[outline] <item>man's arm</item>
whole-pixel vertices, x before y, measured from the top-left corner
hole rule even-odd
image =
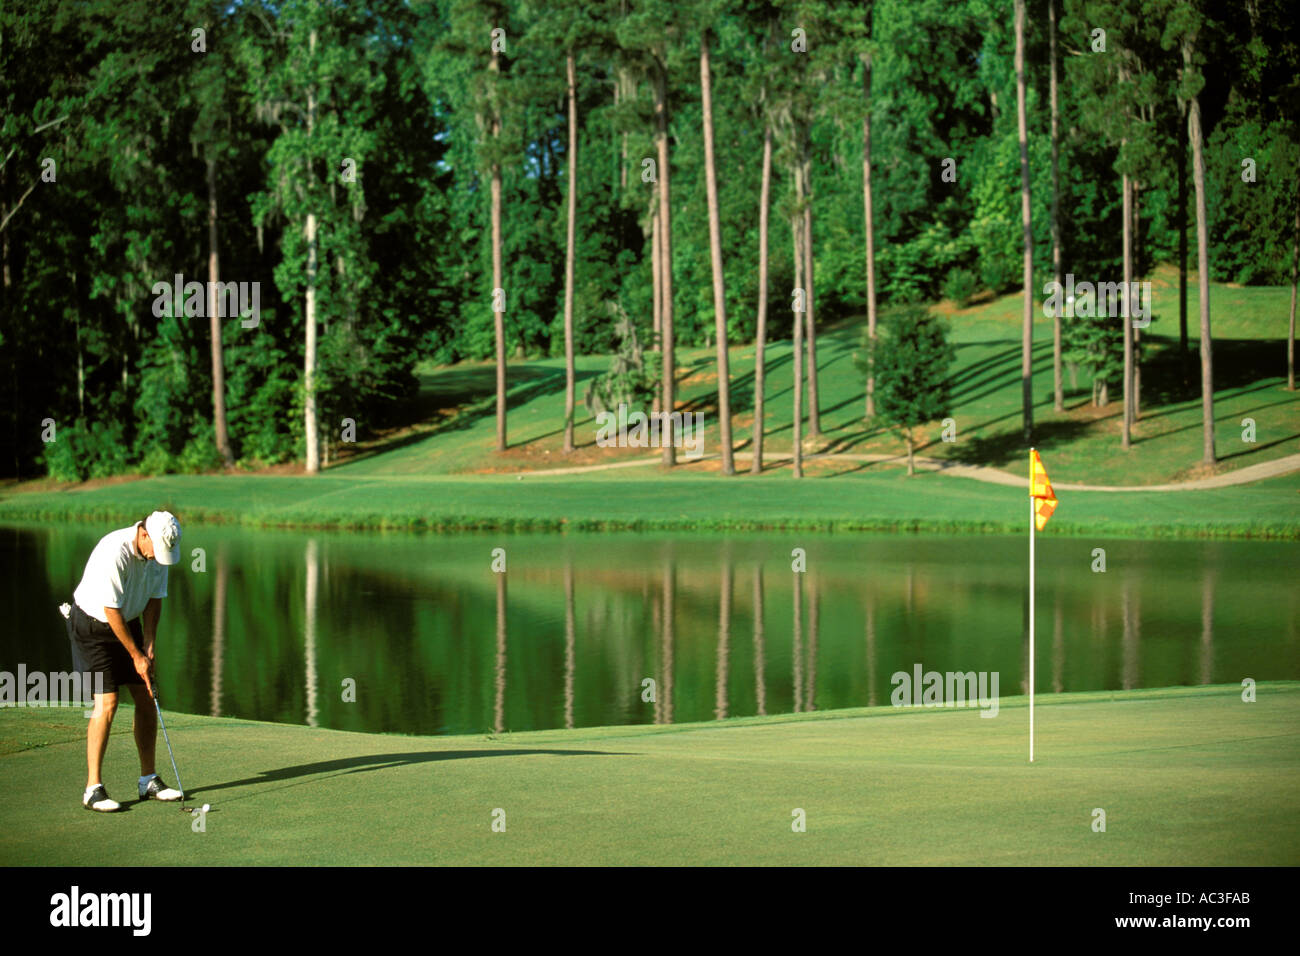
[[[118,608],[106,606],[104,610],[109,625],[118,639],[129,652],[136,670],[152,694],[152,682],[150,676],[151,660],[135,643]],[[146,630],[146,637],[151,649],[152,633]],[[154,625],[156,625],[159,608],[154,615]]]
[[[154,648],[157,628],[161,612],[161,600],[155,597],[150,599],[142,615],[142,626],[144,642],[143,652],[151,662],[154,658]]]

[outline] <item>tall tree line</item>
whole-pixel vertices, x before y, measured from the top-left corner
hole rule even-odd
[[[0,354],[8,379],[0,434],[5,473],[86,476],[134,468],[160,472],[302,459],[311,471],[330,462],[346,420],[364,437],[404,418],[420,361],[492,360],[498,448],[507,448],[512,359],[545,355],[566,357],[565,450],[575,447],[576,356],[619,349],[618,314],[659,355],[658,407],[676,410],[680,349],[713,347],[727,473],[734,444],[748,437],[761,463],[767,344],[798,339],[797,432],[820,440],[817,333],[828,322],[861,315],[873,329],[878,308],[940,298],[965,284],[1004,294],[1022,288],[1035,309],[1047,278],[1139,279],[1161,260],[1198,273],[1206,462],[1214,461],[1211,280],[1285,284],[1296,269],[1299,149],[1296,31],[1281,0],[1251,0],[1242,16],[1219,0],[804,0],[601,0],[591,3],[295,0],[230,4],[189,0],[179,12],[134,0],[66,5],[36,0],[0,11],[0,260],[4,316]],[[1033,379],[1031,324],[1026,323],[1025,432],[1042,397],[1064,408],[1063,364],[1084,368],[1098,403],[1124,396],[1123,440],[1140,418],[1144,335],[1130,323],[1064,315],[1054,336],[1052,381]],[[258,283],[259,321],[221,314],[211,289],[156,308],[156,283]],[[758,343],[754,376],[735,377],[726,347]],[[730,435],[731,417],[753,411],[751,435]],[[59,443],[41,442],[44,419],[59,428]],[[870,371],[861,406],[872,415]]]

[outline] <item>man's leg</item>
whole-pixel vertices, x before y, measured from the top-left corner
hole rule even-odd
[[[89,722],[87,753],[88,770],[87,787],[89,789],[101,784],[102,764],[118,702],[117,692],[95,694],[95,711]]]
[[[135,703],[134,734],[140,762],[141,776],[148,776],[155,773],[155,755],[157,731],[157,720],[152,697],[144,684],[128,684]]]

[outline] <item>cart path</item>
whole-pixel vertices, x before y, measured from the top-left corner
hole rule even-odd
[[[1253,465],[1223,474],[1182,482],[1140,486],[1110,486],[1074,483],[1053,483],[1053,489],[1069,491],[1110,492],[1144,492],[1200,490],[1235,486],[1300,471],[1300,454],[1295,454]],[[990,466],[961,464],[948,461],[917,456],[913,459],[916,469],[933,471],[990,483],[1016,487],[1028,488],[1028,479]],[[657,454],[647,458],[567,468],[541,469],[518,472],[519,477],[530,476],[541,477],[579,474],[652,465],[661,461],[661,456]],[[806,454],[804,462],[904,463],[907,459],[902,455],[870,454]],[[679,454],[678,461],[683,464],[720,460],[719,453],[690,458]],[[792,453],[764,454],[764,465],[792,460]],[[734,457],[738,460],[752,461],[753,453],[737,452]]]

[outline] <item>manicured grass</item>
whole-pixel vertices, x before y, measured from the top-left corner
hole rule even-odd
[[[792,481],[789,465],[769,466],[762,476],[721,479],[716,460],[664,472],[655,465],[552,477],[517,472],[647,460],[654,450],[595,447],[596,422],[579,407],[575,454],[562,455],[564,372],[560,359],[512,364],[508,451],[495,452],[494,370],[483,362],[425,371],[418,427],[373,443],[312,479],[289,476],[170,477],[91,488],[12,488],[0,500],[0,520],[75,518],[126,520],[167,504],[188,519],[294,526],[463,530],[474,529],[654,528],[1023,531],[1023,492],[948,475],[902,476],[901,466],[837,460],[809,464],[806,482]],[[1036,326],[1037,444],[1055,484],[1144,485],[1185,478],[1201,456],[1201,411],[1195,375],[1185,384],[1177,355],[1174,275],[1166,268],[1153,279],[1158,315],[1143,381],[1144,411],[1128,453],[1119,449],[1119,400],[1102,412],[1087,407],[1085,380],[1061,416],[1050,411],[1050,321],[1040,318]],[[1287,289],[1216,287],[1216,439],[1222,472],[1300,451],[1300,393],[1283,389],[1283,342],[1270,336],[1283,327]],[[1026,457],[1020,426],[1019,296],[948,314],[959,352],[953,380],[957,441],[941,441],[937,424],[926,430],[920,454],[1025,473]],[[1295,475],[1212,491],[1065,494],[1050,531],[1133,536],[1299,536],[1300,502]],[[862,381],[852,361],[862,327],[850,322],[822,329],[818,351],[823,437],[806,448],[856,454],[900,454],[897,437],[861,423]],[[767,351],[767,451],[790,452],[791,349],[788,342],[775,342]],[[704,451],[718,452],[714,355],[708,349],[680,350],[682,402],[705,415]],[[731,349],[736,450],[751,448],[753,346]],[[605,356],[578,359],[579,392],[609,364]],[[1243,420],[1254,420],[1256,442],[1243,442]]]
[[[771,475],[762,478],[740,477],[727,481],[686,468],[665,476],[654,463],[643,468],[566,477],[455,476],[438,478],[323,475],[315,477],[183,476],[149,479],[85,491],[13,495],[0,500],[0,521],[84,519],[124,523],[161,506],[171,508],[185,521],[220,521],[247,525],[432,530],[728,529],[885,530],[1024,533],[1028,522],[1026,490],[933,473],[906,478],[904,470],[869,471],[800,482]],[[1229,488],[1170,492],[1059,492],[1061,503],[1046,533],[1148,537],[1300,537],[1300,500],[1294,475]]]
[[[1294,808],[1300,773],[1300,683],[1264,683],[1255,703],[1243,703],[1237,685],[1038,697],[1036,763],[1027,763],[1027,711],[1024,698],[1004,698],[997,718],[981,718],[977,709],[916,710],[885,707],[688,725],[560,730],[484,738],[369,735],[178,714],[167,718],[180,769],[193,800],[213,804],[201,834],[174,807],[134,802],[135,768],[128,706],[119,712],[106,763],[106,786],[129,810],[112,816],[87,813],[78,805],[84,778],[85,725],[80,709],[0,710],[0,865],[527,865],[531,864],[690,865],[1295,865],[1300,863],[1300,825]],[[794,809],[806,812],[807,832],[791,832]],[[491,831],[495,809],[505,811],[506,832]],[[1106,832],[1092,830],[1096,807],[1106,812]]]
[[[1153,324],[1145,331],[1141,413],[1129,452],[1120,449],[1121,394],[1114,394],[1107,409],[1090,408],[1090,381],[1081,373],[1073,389],[1066,371],[1066,413],[1052,411],[1052,324],[1035,304],[1035,440],[1055,481],[1115,485],[1155,484],[1186,477],[1202,458],[1198,302],[1194,277],[1189,294],[1189,349],[1187,379],[1178,353],[1177,272],[1164,266],[1152,278]],[[509,471],[620,460],[645,451],[596,448],[596,423],[580,403],[588,381],[608,368],[608,357],[598,355],[577,360],[579,405],[575,424],[578,455],[563,456],[564,370],[562,359],[542,359],[510,364],[509,451],[495,453],[494,368],[486,362],[423,371],[425,412],[461,406],[461,415],[434,418],[423,428],[373,448],[382,453],[342,464],[339,473],[403,475]],[[1285,391],[1285,333],[1290,290],[1283,287],[1238,288],[1213,285],[1216,447],[1222,472],[1300,451],[1300,392]],[[958,351],[952,374],[956,443],[942,442],[940,422],[923,430],[923,455],[1019,469],[1025,456],[1021,424],[1021,296],[1011,295],[961,311],[942,306]],[[904,446],[895,434],[863,424],[863,381],[853,362],[865,321],[856,319],[819,328],[818,354],[822,439],[808,443],[807,450],[900,454]],[[705,415],[705,450],[715,452],[720,448],[714,350],[678,347],[679,403]],[[771,342],[766,354],[766,451],[790,453],[792,437],[792,352],[789,340]],[[752,449],[753,345],[730,349],[734,443],[741,452]],[[1255,422],[1255,442],[1242,440],[1245,418]]]

